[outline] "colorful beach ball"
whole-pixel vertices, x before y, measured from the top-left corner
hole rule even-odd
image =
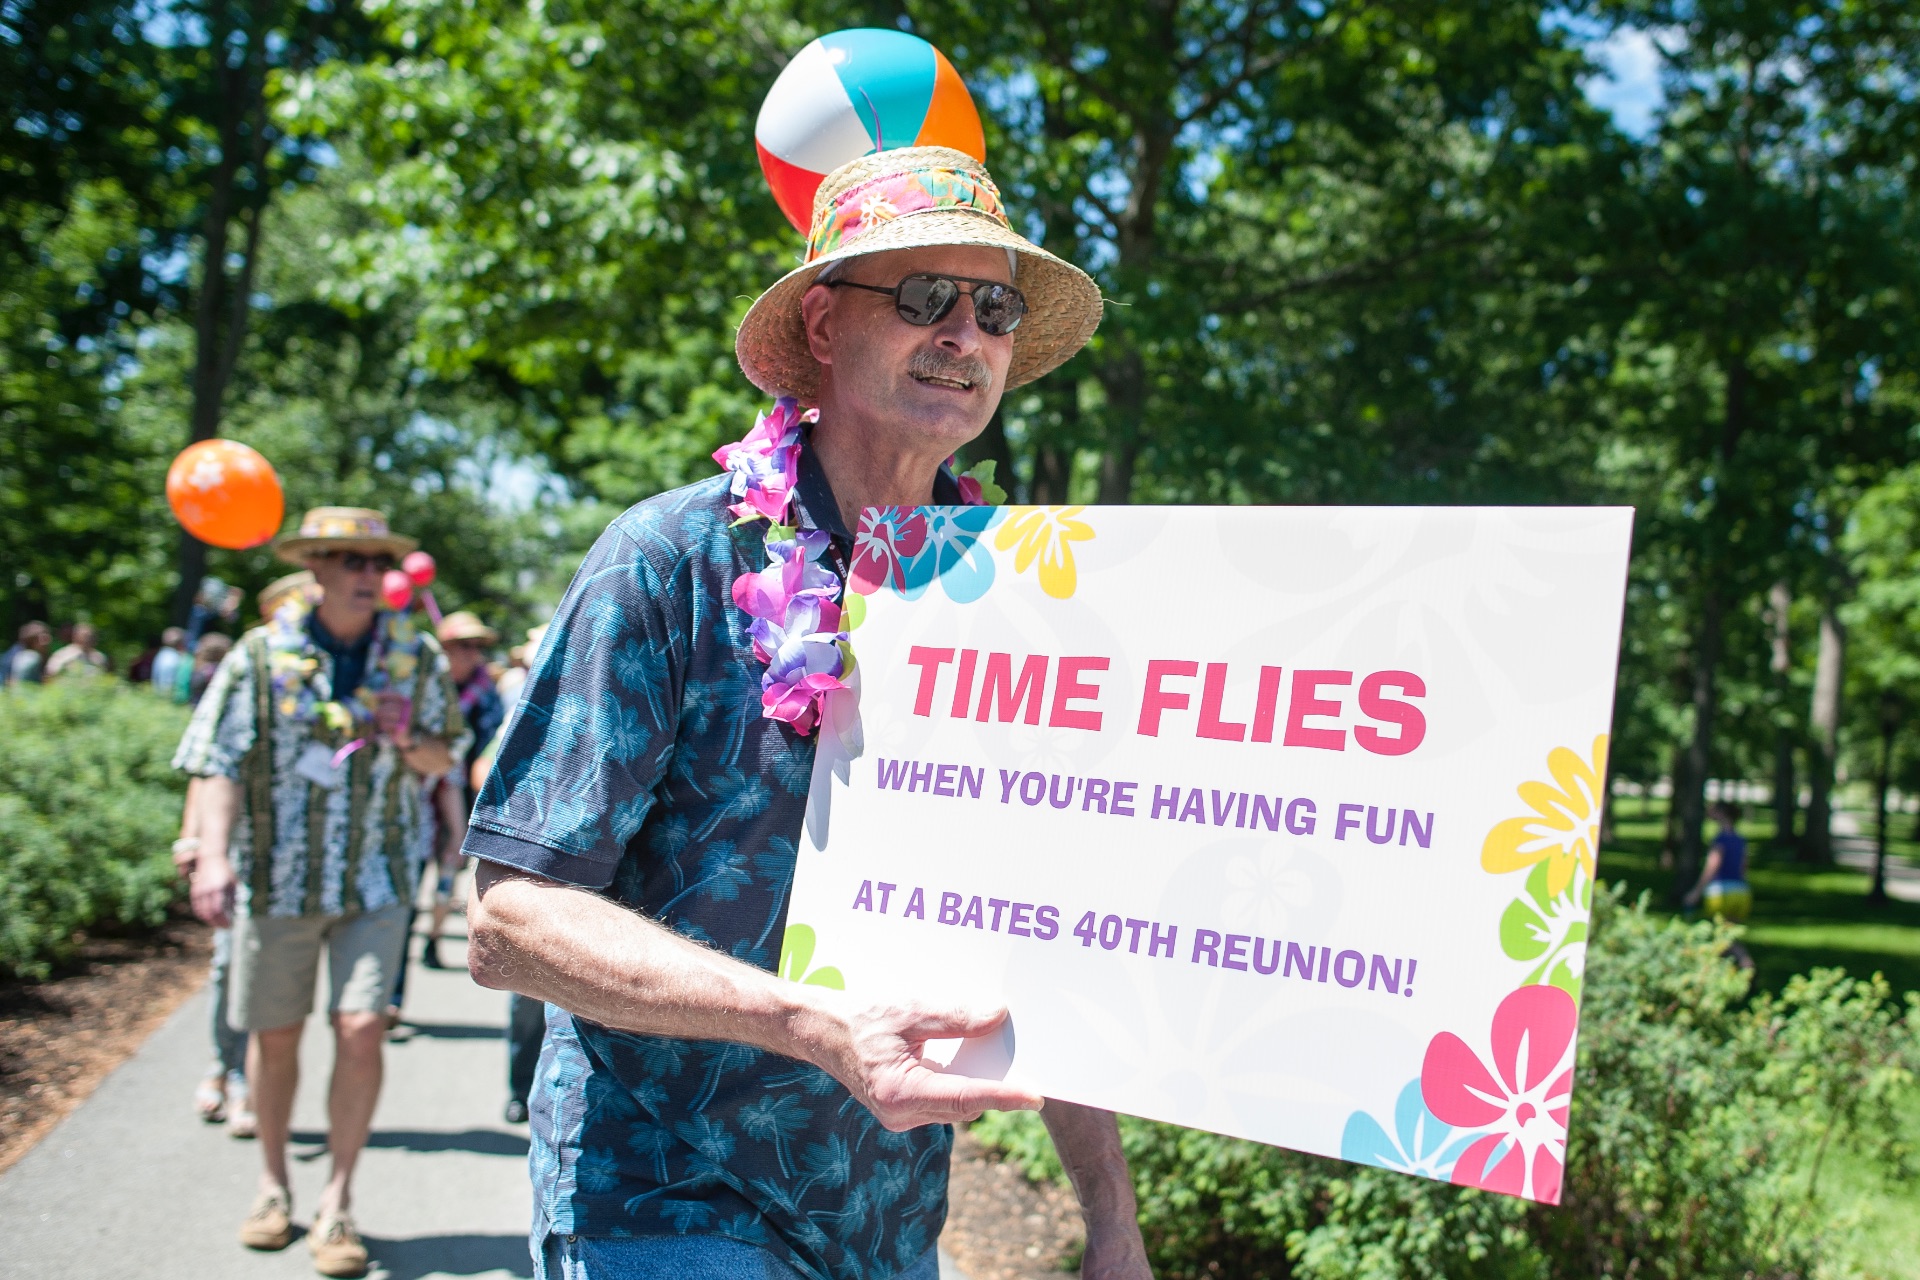
[[[814,194],[826,173],[872,152],[916,145],[943,145],[985,161],[984,137],[978,111],[954,67],[938,49],[918,37],[895,30],[859,28],[824,35],[802,49],[776,79],[758,115],[755,132],[759,160],[780,208],[802,235],[808,234]]]
[[[263,544],[278,532],[285,511],[282,485],[270,463],[256,450],[233,440],[213,439],[192,444],[171,463],[166,480],[166,494],[172,510],[187,532],[203,542],[226,549],[245,549]]]

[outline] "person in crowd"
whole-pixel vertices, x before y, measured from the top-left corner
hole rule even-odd
[[[1739,804],[1722,800],[1711,807],[1710,816],[1718,828],[1706,854],[1698,881],[1685,897],[1685,906],[1694,907],[1704,904],[1709,914],[1738,923],[1747,919],[1751,909],[1751,890],[1746,873],[1748,843],[1736,828],[1741,815]]]
[[[185,644],[188,651],[197,651],[198,639],[216,624],[230,624],[238,618],[240,608],[244,600],[244,594],[239,587],[227,584],[216,577],[208,576],[203,578],[196,592],[185,630]]]
[[[174,764],[200,780],[195,806],[199,842],[191,883],[192,908],[204,921],[234,927],[228,1020],[251,1035],[247,1067],[263,1157],[259,1190],[239,1233],[242,1244],[258,1249],[283,1249],[294,1237],[287,1150],[301,1033],[312,1007],[320,955],[327,953],[334,1064],[328,1099],[330,1172],[308,1240],[315,1267],[323,1276],[363,1275],[370,1258],[351,1216],[351,1176],[368,1134],[381,1080],[385,1009],[405,941],[409,889],[417,880],[425,823],[424,786],[463,758],[469,744],[444,657],[434,637],[381,606],[381,576],[416,543],[393,533],[377,510],[327,507],[306,512],[296,533],[276,540],[277,555],[313,570],[318,596],[308,607],[292,600],[242,640],[221,664],[185,733]]]
[[[195,1111],[208,1123],[226,1123],[229,1136],[247,1140],[257,1135],[257,1124],[247,1091],[245,1065],[248,1037],[228,1020],[228,998],[232,951],[230,927],[214,929],[208,982],[213,1063],[195,1091]],[[179,670],[167,672],[157,662],[151,682],[179,702],[197,701],[232,644],[218,633],[201,637],[198,656],[189,659],[183,654]],[[172,847],[176,871],[190,881],[200,845],[195,802],[203,782],[190,777],[183,809],[181,834]],[[309,600],[315,584],[311,570],[300,570],[269,583],[256,597],[263,620],[271,618],[276,609],[296,591]],[[169,627],[162,637],[164,655],[173,641],[184,646],[185,631]]]
[[[1711,808],[1710,816],[1716,824],[1717,830],[1704,859],[1700,876],[1694,887],[1686,896],[1685,905],[1690,908],[1703,906],[1709,916],[1736,924],[1744,923],[1752,911],[1752,890],[1747,878],[1748,842],[1736,829],[1741,816],[1740,805],[1731,801],[1720,801]],[[1728,944],[1728,956],[1741,968],[1752,968],[1751,956],[1740,940],[1736,939]]]
[[[444,967],[437,949],[452,902],[452,892],[472,801],[467,785],[475,760],[504,721],[504,706],[486,663],[487,652],[498,642],[498,634],[471,612],[462,610],[446,615],[437,630],[457,690],[464,719],[474,739],[467,757],[437,785],[435,798],[441,836],[433,910],[421,957],[423,965],[437,970]]]
[[[71,642],[58,650],[46,661],[46,678],[50,681],[66,676],[88,679],[111,671],[111,661],[97,646],[97,630],[89,623],[79,623],[73,627]]]
[[[514,646],[509,650],[510,666],[498,679],[497,687],[503,706],[503,722],[509,716],[523,689],[529,669],[547,630],[547,624],[543,623],[529,629],[523,644]]]
[[[180,681],[182,667],[192,666],[193,658],[187,648],[185,630],[179,627],[168,627],[162,632],[159,647],[152,657],[147,676],[148,681],[155,690],[170,698]],[[130,671],[130,678],[139,678]]]
[[[542,1049],[546,1022],[545,1004],[541,1000],[513,991],[509,993],[509,1006],[505,1036],[508,1059],[508,1099],[504,1111],[504,1119],[511,1124],[527,1123],[534,1079]],[[474,796],[480,794],[506,731],[504,720],[493,737],[479,749],[470,772],[470,786]]]
[[[945,460],[986,428],[1003,394],[1068,360],[1098,325],[1102,301],[1091,279],[1014,232],[984,166],[958,151],[921,146],[878,152],[826,176],[817,195],[809,260],[760,296],[741,323],[736,350],[750,382],[788,400],[724,458],[730,473],[646,500],[616,519],[585,559],[556,613],[471,821],[466,851],[479,859],[467,914],[475,979],[547,1001],[547,1031],[531,1109],[534,1273],[542,1277],[742,1276],[933,1280],[953,1123],[992,1109],[1039,1109],[1044,1100],[1015,1085],[932,1070],[920,1057],[924,1040],[994,1033],[1005,1011],[874,1005],[774,975],[815,752],[815,705],[790,664],[778,676],[757,653],[787,647],[734,593],[751,575],[764,609],[773,557],[843,579],[862,508],[966,501]],[[1042,1112],[1088,1219],[1085,1276],[1140,1280],[1150,1275],[1114,1116],[1052,1099]],[[796,537],[739,518],[770,506]],[[775,625],[814,631],[810,600]]]
[[[248,1093],[245,1069],[248,1035],[232,1025],[227,1014],[232,952],[231,928],[215,928],[209,974],[210,1024],[213,1059],[209,1069],[196,1088],[194,1099],[195,1112],[207,1123],[226,1123],[229,1135],[240,1140],[257,1136],[257,1125]],[[181,833],[171,848],[176,872],[191,882],[200,844],[196,806],[203,780],[190,777],[183,807]]]
[[[23,624],[19,630],[16,643],[0,655],[0,688],[12,688],[19,685],[43,683],[45,676],[45,655],[51,646],[52,632],[47,623],[36,620]]]
[[[262,622],[270,620],[281,606],[296,595],[309,606],[317,602],[317,589],[313,572],[304,569],[277,578],[261,589],[256,598]]]
[[[233,647],[232,638],[220,633],[212,632],[200,636],[192,665],[187,671],[186,695],[182,701],[197,707],[220,666]]]

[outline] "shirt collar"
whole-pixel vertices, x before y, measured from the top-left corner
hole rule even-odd
[[[853,535],[846,527],[828,477],[810,446],[812,432],[810,427],[804,434],[794,495],[798,527],[823,530],[849,554],[854,541]],[[956,479],[947,463],[942,463],[933,482],[933,506],[966,506]]]
[[[373,625],[356,641],[349,643],[341,641],[328,630],[318,615],[318,611],[314,610],[307,615],[307,628],[308,634],[315,646],[337,658],[350,655],[362,654],[368,650],[379,624],[377,613]]]

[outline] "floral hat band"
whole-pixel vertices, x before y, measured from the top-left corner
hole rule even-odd
[[[939,210],[966,211],[989,217],[1004,227],[1011,227],[997,188],[987,176],[944,167],[930,167],[884,174],[839,193],[830,205],[816,213],[805,261],[809,263],[848,246],[880,225],[912,214]]]
[[[320,507],[309,510],[303,517],[296,533],[280,536],[273,545],[276,556],[287,562],[303,566],[309,556],[335,551],[359,550],[401,556],[419,546],[415,539],[392,533],[384,513],[372,509],[343,507]]]

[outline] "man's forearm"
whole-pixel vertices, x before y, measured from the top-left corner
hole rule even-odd
[[[472,942],[470,969],[481,985],[511,990],[560,1005],[574,1013],[614,1029],[679,1038],[728,1040],[803,1058],[813,993],[688,939],[597,894],[518,874],[482,861],[474,878],[468,910]]]
[[[1041,1114],[1080,1203],[1087,1231],[1087,1246],[1081,1273],[1090,1280],[1132,1280],[1152,1277],[1139,1229],[1136,1196],[1114,1113],[1050,1098]]]
[[[197,778],[191,786],[191,808],[200,844],[198,850],[201,857],[227,860],[231,829],[238,812],[240,795],[238,784],[229,778],[217,775]]]
[[[813,1063],[833,1075],[889,1129],[900,1131],[926,1124],[974,1119],[984,1110],[1038,1109],[1040,1097],[1002,1082],[949,1074],[927,1066],[920,1053],[929,1040],[983,1036],[1003,1024],[1005,1009],[987,1011],[904,1003],[867,1005],[828,988],[792,983],[693,941],[594,893],[515,872],[484,860],[479,863],[469,901],[469,968],[479,983],[543,999],[605,1027],[645,1034],[742,1043]]]
[[[1089,1218],[1111,1216],[1132,1224],[1138,1211],[1128,1165],[1120,1140],[1116,1118],[1112,1112],[1050,1098],[1042,1114],[1057,1151],[1082,1206]]]

